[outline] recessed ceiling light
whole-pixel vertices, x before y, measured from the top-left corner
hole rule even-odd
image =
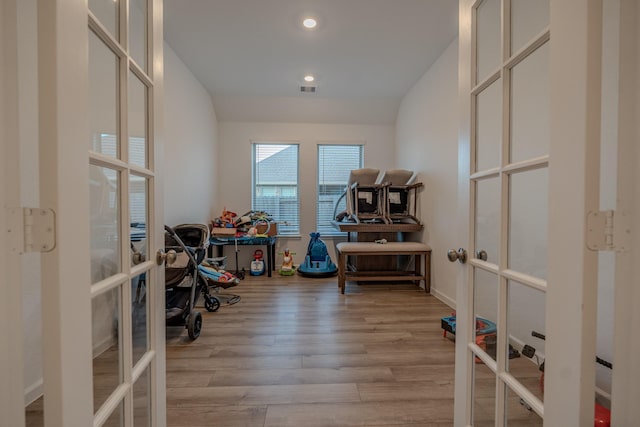
[[[313,18],[309,17],[303,20],[303,26],[308,29],[312,29],[316,27],[317,25],[317,20]]]
[[[308,82],[313,82],[315,79],[316,78],[312,75],[305,75],[304,78],[305,81]]]

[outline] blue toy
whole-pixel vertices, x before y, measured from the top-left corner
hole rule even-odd
[[[302,275],[308,277],[328,277],[337,274],[338,269],[329,256],[326,245],[320,238],[320,233],[314,232],[310,234],[311,238],[307,249],[307,253],[304,261],[298,268],[298,272]]]

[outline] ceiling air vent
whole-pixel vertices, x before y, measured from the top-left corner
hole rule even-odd
[[[300,91],[303,93],[315,93],[317,87],[315,86],[300,86]]]

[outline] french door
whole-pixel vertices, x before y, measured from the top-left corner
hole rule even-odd
[[[618,196],[615,217],[622,219],[639,204],[628,183],[639,182],[628,158],[637,158],[638,116],[638,2],[623,1],[604,3],[604,7],[619,7],[619,45],[614,46],[619,63],[615,67],[602,61],[603,2],[595,0],[461,0],[460,5],[459,81],[461,113],[459,148],[459,208],[463,249],[450,251],[450,260],[466,262],[460,269],[457,291],[456,378],[455,426],[568,425],[593,425],[594,419],[598,257],[597,228],[590,218],[599,210],[601,96],[603,72],[614,78],[620,111],[616,119],[619,134],[617,172]],[[638,371],[627,355],[638,347],[638,337],[629,329],[639,321],[630,306],[639,299],[632,283],[637,283],[637,269],[631,268],[631,240],[620,243],[617,236],[634,234],[632,225],[614,223],[608,250],[616,250],[616,310],[612,408],[613,425],[625,425],[638,419],[638,409],[627,396],[639,393],[627,374]]]
[[[464,408],[464,419],[458,415],[457,425],[491,426],[526,420],[527,425],[542,425],[543,401],[538,369],[531,363],[509,358],[510,348],[523,347],[532,331],[545,335],[547,257],[548,175],[550,134],[549,93],[549,2],[485,0],[461,3],[461,63],[461,97],[467,107],[464,129],[469,138],[461,141],[461,170],[464,199],[460,199],[469,215],[464,221],[469,227],[466,276],[462,303],[458,309],[459,322],[467,326],[457,342],[458,414]],[[539,359],[544,354],[544,341],[535,343]],[[464,261],[462,253],[457,259]]]
[[[161,176],[162,155],[162,0],[49,0],[45,1],[3,0],[4,23],[35,22],[29,44],[11,36],[3,39],[3,48],[37,50],[37,108],[21,110],[38,130],[38,149],[40,208],[54,219],[46,228],[53,236],[53,244],[42,248],[18,247],[10,256],[16,259],[22,252],[42,250],[39,261],[41,268],[42,318],[43,422],[44,426],[166,426],[164,364],[164,271],[155,262],[155,252],[164,246]],[[9,401],[21,403],[8,409],[10,426],[24,426],[24,383],[14,390],[6,391]],[[10,87],[21,71],[17,54],[3,64],[3,87]],[[10,99],[3,97],[3,117],[11,122],[18,119],[4,113],[23,100],[24,94],[17,90]],[[8,353],[7,364],[18,369],[15,379],[22,375],[20,356],[29,348]],[[3,206],[18,206],[19,199],[8,194],[6,180],[3,184]],[[20,164],[20,150],[9,150],[6,163]],[[10,308],[11,320],[21,331],[20,308]],[[23,346],[18,332],[6,339],[11,348]],[[20,145],[20,132],[12,132],[9,147]],[[21,16],[14,12],[28,2],[34,7]],[[13,283],[20,294],[20,280]]]

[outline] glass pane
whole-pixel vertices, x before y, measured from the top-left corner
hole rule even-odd
[[[129,34],[130,54],[135,61],[143,70],[147,71],[147,29],[146,25],[147,21],[147,0],[130,0]]]
[[[131,174],[129,184],[129,198],[130,220],[130,235],[132,254],[132,265],[137,265],[145,260],[149,259],[147,242],[146,237],[146,227],[148,216],[147,207],[148,181],[146,178]]]
[[[495,360],[496,358],[496,337],[497,331],[496,327],[498,308],[498,275],[476,268],[474,272],[474,312],[476,320],[475,338],[476,344],[480,347]]]
[[[539,278],[546,279],[547,267],[548,187],[548,168],[543,168],[510,175],[510,208],[509,231],[509,247],[508,262],[509,268]]]
[[[90,200],[91,252],[91,284],[95,283],[122,271],[121,266],[120,231],[120,186],[119,173],[111,169],[90,165]]]
[[[147,163],[147,88],[133,73],[129,72],[128,108],[129,142],[129,163],[136,165],[146,167]]]
[[[484,0],[477,8],[476,22],[477,48],[477,84],[485,79],[499,67],[501,63],[500,53],[501,45],[501,21],[500,0]]]
[[[123,402],[121,402],[103,425],[103,427],[119,427],[124,426],[124,409]]]
[[[147,367],[140,376],[134,385],[133,390],[134,422],[134,427],[149,427],[151,424],[151,395],[150,382],[149,367]]]
[[[549,58],[549,43],[546,43],[513,68],[512,74],[511,139],[511,161],[516,162],[548,154],[550,137],[550,113]]]
[[[266,212],[278,223],[278,235],[300,235],[300,221],[299,217],[300,211],[298,189],[298,144],[272,144],[254,143],[253,148],[253,177],[252,210]]]
[[[500,155],[502,136],[502,106],[501,91],[502,80],[498,79],[487,88],[482,91],[477,97],[476,150],[476,171],[480,171],[500,166]]]
[[[531,409],[529,405],[514,392],[507,387],[506,396],[506,426],[513,427],[526,427],[543,426],[543,420],[536,412]]]
[[[341,234],[332,224],[333,220],[346,214],[346,202],[345,191],[352,170],[359,169],[363,167],[363,145],[345,145],[331,144],[329,145],[318,145],[318,179],[317,208],[316,231],[325,236]]]
[[[119,40],[119,8],[120,2],[112,0],[88,0],[89,9],[99,21],[111,34],[116,40]]]
[[[477,358],[476,360],[473,376],[473,420],[472,425],[476,427],[495,427],[496,380],[495,373]]]
[[[544,362],[545,348],[545,340],[532,336],[532,332],[536,332],[545,336],[546,294],[541,291],[514,281],[508,281],[508,316],[507,320],[509,343],[521,349],[524,344],[530,346],[529,351],[524,350],[519,358],[508,359],[507,370],[533,394],[542,400],[542,390],[540,380],[541,372],[538,367]]]
[[[146,280],[148,273],[144,273],[133,278],[131,282],[132,302],[132,363],[134,367],[136,364],[149,348],[149,332],[148,315],[149,311],[148,304]]]
[[[96,412],[105,401],[122,382],[121,355],[121,344],[119,338],[122,334],[120,328],[121,300],[121,287],[116,287],[93,298],[92,303],[92,327],[93,361],[94,412]]]
[[[89,35],[89,115],[91,135],[90,149],[108,156],[119,157],[118,130],[118,74],[119,58],[90,30]]]
[[[534,37],[544,30],[549,24],[549,0],[511,0],[511,53],[517,52]]]
[[[486,261],[496,264],[499,262],[499,242],[500,196],[500,182],[498,177],[485,180],[477,181],[476,186],[476,245],[475,243],[476,252],[473,256],[477,258],[482,258],[482,255],[486,256]],[[477,253],[482,251],[482,254]]]

